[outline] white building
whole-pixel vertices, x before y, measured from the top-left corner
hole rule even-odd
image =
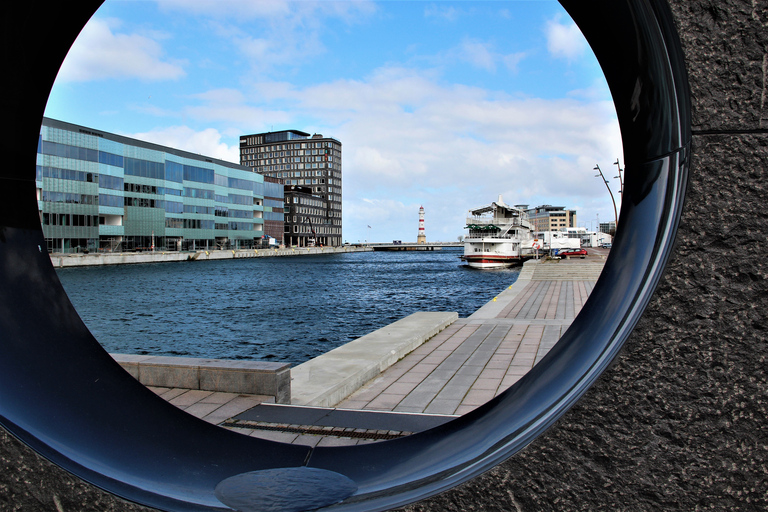
[[[576,228],[566,228],[560,231],[566,232],[568,238],[580,238],[582,247],[598,247],[604,243],[612,243],[612,236],[607,233],[601,232],[588,231],[583,227],[578,227]]]

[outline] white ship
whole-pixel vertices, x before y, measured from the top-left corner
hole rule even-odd
[[[489,205],[470,210],[466,228],[468,232],[464,240],[464,254],[462,258],[470,267],[483,269],[508,267],[520,262],[524,256],[529,256],[535,248],[533,233],[525,209],[506,205],[500,195],[498,201],[494,202]]]

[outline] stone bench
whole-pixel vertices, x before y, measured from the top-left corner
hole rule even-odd
[[[207,391],[274,396],[276,403],[288,404],[291,400],[290,364],[258,361],[247,361],[161,356],[118,354],[110,354],[125,370],[145,386],[206,390]]]

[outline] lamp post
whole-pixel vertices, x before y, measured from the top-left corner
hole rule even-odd
[[[620,166],[619,159],[617,158],[616,162],[613,163],[618,167],[618,171],[619,175],[613,178],[618,178],[620,181],[620,188],[619,193],[623,200],[623,185],[622,170]]]
[[[598,163],[593,170],[598,170],[599,174],[594,177],[599,177],[603,180],[610,195],[613,205],[615,217],[615,226],[618,227],[618,220],[617,209],[614,197],[609,185],[608,181],[605,179],[603,174],[600,168]]]

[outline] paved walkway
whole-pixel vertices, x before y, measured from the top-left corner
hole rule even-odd
[[[363,444],[410,434],[411,432],[383,430],[379,428],[340,427],[318,427],[298,419],[294,421],[257,421],[237,420],[236,418],[260,406],[274,404],[274,396],[251,395],[193,390],[178,388],[148,387],[155,393],[170,403],[192,415],[210,423],[230,429],[242,434],[290,444],[299,444],[309,446],[339,446]]]
[[[338,408],[377,410],[452,415],[462,415],[485,403],[512,385],[533,367],[555,344],[580,310],[592,289],[593,281],[530,281],[517,296],[493,319],[482,319],[481,323],[475,323],[471,317],[459,320],[339,404]]]
[[[148,388],[170,403],[194,416],[213,424],[218,425],[233,417],[238,415],[262,403],[274,403],[275,399],[271,396],[253,395],[174,388],[152,387]]]
[[[357,444],[411,434],[405,430],[384,430],[365,424],[366,411],[382,411],[401,416],[395,423],[407,424],[417,415],[429,414],[446,420],[466,413],[483,404],[515,383],[543,357],[560,338],[585,303],[602,268],[604,260],[600,255],[582,260],[564,260],[544,263],[528,262],[515,283],[470,317],[458,320],[335,406],[337,410],[358,411],[355,426],[311,424],[300,419],[312,414],[299,414],[292,423],[268,419],[279,407],[254,406],[274,400],[266,397],[184,390],[154,389],[160,396],[202,419],[248,435],[289,443],[326,446]]]

